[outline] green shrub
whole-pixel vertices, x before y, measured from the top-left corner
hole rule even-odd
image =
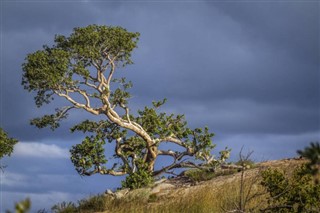
[[[106,201],[104,196],[102,195],[96,195],[98,196],[93,196],[86,199],[79,200],[77,205],[72,202],[65,202],[59,203],[53,206],[51,209],[53,213],[89,213],[93,212],[104,211],[106,207]]]
[[[291,212],[320,212],[320,185],[315,184],[312,180],[312,175],[308,171],[307,167],[304,165],[295,169],[291,177],[286,177],[283,171],[273,169],[269,169],[261,173],[263,179],[261,183],[269,194],[268,207],[262,211],[265,212],[278,212],[282,213]]]
[[[77,211],[76,205],[74,203],[70,202],[65,202],[65,201],[61,203],[55,204],[51,209],[53,213],[76,213]]]
[[[102,195],[96,195],[98,196],[94,196],[87,198],[89,199],[85,199],[78,201],[79,206],[78,207],[79,211],[82,212],[91,212],[104,211],[106,206],[106,201],[104,196]]]
[[[151,173],[146,170],[138,170],[137,172],[133,173],[126,177],[127,178],[123,181],[122,182],[122,188],[126,188],[135,189],[150,185],[151,184],[152,184],[154,180]]]

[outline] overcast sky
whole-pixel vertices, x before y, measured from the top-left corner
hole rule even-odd
[[[28,124],[30,119],[44,114],[59,106],[54,103],[50,106],[37,109],[32,96],[21,85],[21,66],[26,55],[39,49],[45,44],[51,45],[55,34],[69,35],[74,27],[82,27],[91,24],[121,26],[132,32],[141,32],[138,48],[133,53],[134,64],[119,72],[134,82],[133,95],[130,104],[134,110],[166,97],[168,101],[164,109],[169,112],[185,114],[190,127],[199,127],[208,126],[216,135],[213,140],[217,145],[214,155],[226,146],[232,148],[232,159],[236,160],[240,148],[254,151],[253,159],[258,161],[291,157],[296,156],[296,150],[304,148],[312,141],[320,141],[320,126],[319,15],[319,1],[313,1],[166,1],[69,1],[9,1],[1,0],[1,52],[0,115],[2,128],[20,141],[11,157],[1,161],[8,166],[1,176],[0,213],[13,208],[14,202],[31,196],[34,210],[48,208],[60,201],[75,201],[93,194],[102,193],[108,188],[114,189],[120,185],[121,178],[98,176],[82,178],[75,171],[69,159],[69,149],[72,145],[80,142],[82,137],[70,134],[69,128],[74,120],[88,118],[85,112],[77,112],[55,132],[45,129],[40,130]]]

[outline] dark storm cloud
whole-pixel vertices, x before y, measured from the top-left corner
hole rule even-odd
[[[280,49],[285,49],[286,52],[303,61],[308,61],[318,65],[319,53],[319,2],[306,2],[302,1],[298,2],[266,2],[241,2],[229,4],[214,4],[214,8],[218,8],[243,26],[246,31],[250,34],[252,39],[275,46]]]
[[[33,32],[39,30],[50,32],[52,35],[63,32],[70,32],[73,27],[82,26],[95,23],[97,19],[96,13],[97,13],[96,9],[85,2],[76,4],[73,2],[68,1],[64,2],[62,1],[58,2],[50,1],[23,2],[19,1],[20,2],[7,2],[3,3],[3,11],[2,9],[4,20],[3,25],[3,29],[8,32]]]
[[[148,27],[155,23],[159,26],[164,26],[165,30],[156,27],[153,31],[141,30],[148,35],[145,39],[142,33],[141,46],[136,53],[137,57],[136,64],[129,68],[128,75],[140,84],[135,86],[137,92],[131,102],[159,99],[167,96],[172,104],[187,114],[194,114],[188,110],[188,105],[206,106],[209,110],[198,110],[198,114],[212,113],[212,122],[221,120],[214,125],[230,131],[269,132],[286,133],[290,132],[315,131],[319,130],[320,89],[319,84],[319,28],[318,13],[313,4],[304,4],[299,11],[299,5],[280,5],[269,3],[266,8],[260,5],[216,4],[210,4],[209,8],[197,5],[191,9],[181,6],[175,15],[169,18],[164,17],[157,13],[152,14],[145,23]],[[241,120],[231,116],[224,117],[216,113],[220,109],[231,109],[230,114],[243,115]],[[241,105],[244,100],[252,103],[246,109]],[[202,116],[195,116],[192,121],[204,121]],[[166,13],[170,14],[175,10],[171,7],[167,7]],[[239,12],[235,12],[239,8]]]
[[[271,38],[267,33],[263,33],[260,26],[247,27],[244,21],[239,20],[234,13],[232,17],[219,11],[212,7],[210,9],[198,6],[192,8],[191,13],[188,7],[180,7],[176,15],[167,19],[160,15],[153,15],[148,20],[161,26],[166,25],[165,30],[158,28],[153,29],[152,33],[148,31],[143,31],[141,42],[142,47],[137,50],[136,55],[142,56],[137,59],[134,68],[139,71],[132,73],[132,77],[136,80],[144,76],[145,81],[138,86],[139,95],[151,96],[160,93],[165,95],[186,100],[189,98],[193,100],[198,98],[202,100],[219,99],[248,98],[264,102],[285,102],[289,104],[297,104],[318,107],[319,93],[318,87],[319,83],[318,61],[313,60],[311,64],[296,55],[306,51],[309,59],[318,58],[319,52],[317,15],[313,9],[305,12],[312,14],[308,20],[298,22],[306,22],[310,19],[311,25],[289,25],[285,22],[273,26],[274,19],[267,16],[260,18],[262,27],[267,22],[269,27],[266,31],[274,32]],[[269,5],[270,13],[286,20],[298,16],[292,22],[296,24],[296,20],[305,19],[303,14],[290,10],[282,12],[275,6]],[[275,42],[273,40],[282,34],[283,39]],[[252,13],[259,13],[250,6]],[[287,45],[278,45],[283,43],[285,37]],[[169,15],[173,9],[167,7]],[[147,39],[143,38],[144,33],[148,34]],[[254,36],[257,31],[261,37]],[[151,90],[145,91],[146,86]],[[147,21],[145,26],[150,26]],[[254,20],[254,14],[250,17]],[[228,4],[223,5],[228,8]]]
[[[21,65],[27,53],[37,50],[44,44],[51,44],[55,33],[62,33],[68,35],[72,28],[93,23],[119,25],[142,33],[139,45],[133,56],[135,64],[120,70],[119,76],[125,75],[134,82],[132,103],[134,109],[140,108],[154,100],[169,98],[168,109],[179,108],[182,113],[194,115],[193,110],[198,109],[199,116],[192,116],[191,122],[199,123],[203,120],[201,114],[205,115],[211,111],[212,120],[204,123],[214,125],[225,131],[264,132],[274,131],[287,133],[291,127],[293,132],[319,129],[319,102],[320,98],[319,81],[319,59],[319,31],[318,12],[312,3],[308,4],[297,3],[293,4],[259,3],[208,3],[186,4],[175,2],[169,4],[161,3],[133,3],[107,4],[103,3],[91,4],[82,2],[76,5],[72,2],[60,3],[49,2],[37,3],[28,2],[21,5],[17,3],[4,3],[3,8],[3,67],[2,94],[3,110],[2,121],[12,134],[23,140],[42,139],[56,135],[49,130],[38,130],[28,125],[30,119],[52,111],[56,107],[61,105],[59,101],[53,106],[37,109],[33,103],[32,95],[23,90],[21,84]],[[238,125],[237,116],[223,116],[227,113],[219,114],[221,108],[233,110],[229,113],[242,116],[247,125]],[[59,136],[63,138],[74,137],[64,130],[58,130]],[[249,102],[248,107],[243,108],[244,101]],[[291,125],[279,124],[290,120]],[[279,121],[279,114],[286,118]],[[260,120],[264,120],[262,126]],[[72,123],[68,122],[64,127]]]

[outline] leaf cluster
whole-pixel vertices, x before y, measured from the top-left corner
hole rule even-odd
[[[101,170],[101,165],[105,164],[107,161],[105,157],[104,150],[105,141],[98,137],[91,136],[87,136],[82,142],[81,144],[74,145],[70,150],[71,156],[71,160],[79,174],[85,174],[85,171],[93,167],[96,169]]]
[[[19,141],[13,138],[10,138],[6,132],[0,127],[0,148],[1,146],[0,153],[0,159],[4,157],[5,156],[10,156],[14,149],[14,145]]]
[[[66,111],[73,107],[66,108],[60,109],[56,109],[56,113],[55,114],[45,115],[43,117],[35,118],[30,121],[30,124],[35,126],[38,128],[42,128],[50,126],[50,130],[54,130],[60,126],[60,121],[67,118],[68,114],[67,115]]]
[[[133,85],[131,81],[127,82],[125,77],[120,79],[113,79],[113,81],[111,82],[117,83],[122,86],[120,87],[122,88],[118,88],[111,92],[110,97],[110,103],[114,106],[118,106],[123,107],[127,105],[128,103],[128,101],[127,101],[131,96],[129,92],[128,91]]]
[[[125,180],[121,182],[121,184],[122,188],[126,188],[135,189],[144,187],[149,185],[153,183],[154,180],[151,172],[150,172],[145,169],[139,169],[138,171],[127,176]]]

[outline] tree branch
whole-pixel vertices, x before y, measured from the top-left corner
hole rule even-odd
[[[190,161],[186,162],[175,162],[168,166],[164,167],[161,169],[153,172],[153,176],[156,176],[162,173],[172,169],[179,168],[193,168],[204,169],[204,167],[199,166],[192,162],[188,162]],[[207,168],[206,166],[205,168]]]
[[[170,136],[168,137],[166,137],[159,140],[159,142],[170,142],[186,148],[188,148],[187,144],[184,143],[184,142],[177,138]]]
[[[83,171],[79,174],[82,175],[87,176],[91,176],[91,175],[99,173],[99,174],[106,175],[118,176],[122,176],[127,174],[128,173],[123,170],[117,171],[116,171],[112,169],[105,169],[97,168],[91,171]]]
[[[115,152],[117,155],[118,156],[121,158],[125,166],[127,166],[131,171],[133,170],[132,167],[130,167],[128,160],[125,158],[122,152],[122,147],[120,143],[122,140],[122,138],[118,138],[117,140],[116,138],[116,143]]]
[[[81,104],[77,102],[68,95],[68,91],[65,93],[67,94],[63,93],[62,93],[56,90],[57,91],[54,91],[58,96],[63,97],[74,105],[74,107],[79,108],[85,109],[87,111],[91,113],[96,115],[100,114],[100,110],[98,109],[91,108],[90,105],[88,107],[88,101],[86,105],[85,104]]]
[[[123,104],[120,105],[122,109],[123,108],[125,110],[126,114],[127,121],[131,124],[130,116],[129,112],[129,108]]]

